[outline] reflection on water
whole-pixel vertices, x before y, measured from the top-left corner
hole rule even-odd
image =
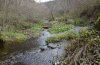
[[[6,48],[8,52],[21,51],[29,50],[29,49],[38,47],[39,45],[38,46],[37,42],[38,44],[37,39],[31,38],[23,42],[9,42],[5,43],[5,50]]]

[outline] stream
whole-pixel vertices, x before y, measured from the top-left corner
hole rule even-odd
[[[30,47],[30,49],[26,51],[27,50],[16,52],[11,53],[7,55],[6,55],[2,61],[0,61],[0,65],[55,65],[55,63],[59,63],[59,62],[63,56],[64,52],[64,46],[67,45],[68,42],[66,41],[59,42],[56,44],[51,44],[47,45],[45,41],[47,38],[48,37],[55,35],[56,34],[50,34],[47,29],[44,29],[41,33],[39,37],[39,38],[34,41],[34,39],[31,39],[27,41],[29,42],[25,42],[25,45],[22,44],[19,46],[17,48],[15,44],[15,48],[13,45],[13,50],[14,48],[16,49],[20,49],[20,47],[22,48],[24,46],[24,49],[28,47],[29,49]],[[79,31],[81,27],[76,27],[73,29],[77,32],[79,32]]]
[[[36,46],[29,50],[25,51],[18,52],[14,52],[6,56],[3,60],[3,61],[0,62],[0,65],[53,65],[57,62],[59,62],[59,61],[62,56],[64,52],[64,50],[62,46],[62,42],[60,42],[57,44],[52,44],[48,46],[47,47],[45,40],[48,39],[46,38],[51,36],[53,35],[49,33],[47,29],[43,30],[45,31],[42,31],[40,36],[37,40],[38,43],[37,46]],[[33,46],[36,41],[34,42],[33,40]],[[64,42],[63,42],[64,44],[66,43]]]

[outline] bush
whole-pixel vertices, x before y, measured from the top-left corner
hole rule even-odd
[[[57,33],[64,32],[70,30],[75,26],[71,25],[67,25],[63,23],[55,23],[55,25],[54,23],[50,29],[49,27],[49,32],[52,33]]]

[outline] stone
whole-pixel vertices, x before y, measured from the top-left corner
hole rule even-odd
[[[40,46],[40,50],[43,51],[47,50],[47,46]]]

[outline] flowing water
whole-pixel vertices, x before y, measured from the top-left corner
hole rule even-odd
[[[10,48],[10,50],[14,50],[12,51],[18,50],[18,52],[14,52],[7,55],[6,55],[0,63],[0,65],[55,65],[56,62],[60,62],[59,61],[62,56],[64,52],[63,46],[68,43],[66,41],[64,42],[59,42],[56,44],[52,44],[48,45],[50,46],[46,45],[45,39],[46,41],[47,37],[53,36],[55,34],[50,34],[46,28],[43,32],[42,30],[40,37],[37,39],[32,39],[34,38],[27,40],[29,41],[26,41],[23,43],[15,45],[11,45]],[[76,27],[73,29],[77,32],[79,32],[79,31],[81,27]],[[27,51],[23,50],[25,51],[21,51],[19,50],[26,49],[29,48]]]
[[[4,57],[3,61],[0,62],[0,65],[53,65],[54,63],[59,61],[61,56],[62,55],[64,51],[63,47],[60,46],[58,47],[55,46],[59,46],[57,45],[54,46],[56,47],[52,49],[47,46],[45,41],[47,37],[52,36],[52,34],[50,34],[47,30],[43,30],[45,31],[42,31],[40,37],[36,40],[38,41],[32,41],[32,40],[31,38],[30,42],[31,40],[33,44],[30,45],[26,44],[25,47],[30,46],[28,47],[32,46],[33,48],[29,50],[25,51],[15,52],[12,53],[7,55],[7,56]],[[37,44],[36,46],[36,42],[38,42]],[[34,45],[35,42],[35,47]],[[59,43],[60,45],[60,42]]]

